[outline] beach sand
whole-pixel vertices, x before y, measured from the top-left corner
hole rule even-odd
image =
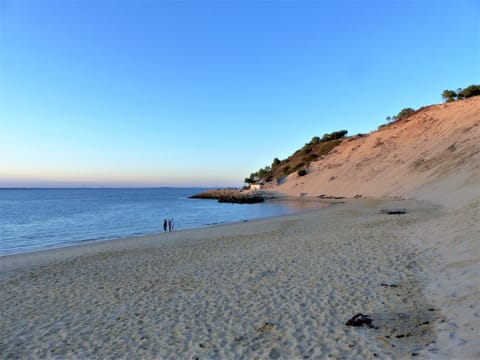
[[[412,234],[441,216],[441,208],[430,203],[410,200],[396,201],[356,200],[322,209],[285,217],[144,237],[111,241],[1,258],[1,336],[0,351],[3,358],[205,358],[289,358],[398,358],[416,356],[434,357],[443,355],[436,342],[435,322],[450,327],[439,307],[426,297],[427,282],[438,265],[431,248],[413,241]],[[358,313],[370,315],[376,328],[345,326],[346,321]],[[386,215],[378,213],[383,207],[400,207],[408,209],[406,215]],[[463,347],[473,352],[475,338],[465,337]]]
[[[321,195],[346,196],[363,195],[361,199],[346,200],[326,208],[284,217],[144,237],[100,242],[65,248],[0,258],[0,357],[8,359],[104,359],[133,358],[156,359],[367,359],[379,358],[480,359],[480,97],[470,99],[426,108],[409,118],[366,136],[347,139],[331,153],[311,165],[309,174],[301,178],[294,174],[272,190],[296,197],[300,195],[311,201]],[[375,328],[346,326],[346,322],[358,313],[369,315]],[[381,209],[405,208],[404,215],[380,214]]]
[[[434,324],[438,352],[429,354],[428,358],[459,359],[480,359],[480,95],[465,100],[425,107],[406,119],[392,123],[372,133],[347,139],[330,153],[310,165],[308,176],[303,177],[293,174],[272,189],[288,195],[316,197],[323,194],[350,197],[359,196],[411,198],[437,205],[439,210],[432,218],[405,225],[404,236],[432,254],[431,263],[423,263],[427,276],[426,296],[441,309],[443,318]]]

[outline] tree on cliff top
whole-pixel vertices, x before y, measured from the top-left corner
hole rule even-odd
[[[456,92],[452,90],[444,90],[442,94],[442,99],[446,102],[453,102],[451,101],[466,99],[475,96],[479,96],[480,94],[480,85],[471,85],[463,89],[459,88]]]
[[[455,101],[456,96],[457,98],[457,94],[455,91],[451,90],[444,90],[442,94],[442,99],[446,102],[450,102]]]

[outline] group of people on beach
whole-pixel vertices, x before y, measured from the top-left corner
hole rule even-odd
[[[169,218],[171,219],[164,219],[163,228],[164,226],[164,232],[167,232],[167,228],[170,233],[174,228],[174,222],[173,218]]]

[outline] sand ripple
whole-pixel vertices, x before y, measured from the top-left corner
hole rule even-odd
[[[80,255],[46,266],[8,271],[1,274],[1,336],[0,351],[3,358],[97,358],[268,359],[349,358],[364,359],[409,356],[429,347],[436,336],[429,330],[436,313],[423,297],[419,263],[425,262],[425,255],[405,239],[404,225],[417,221],[415,213],[395,217],[378,214],[376,205],[356,207],[346,206],[283,218],[162,235],[132,249],[114,249],[91,255]],[[378,329],[348,327],[344,323],[358,312],[371,314]]]

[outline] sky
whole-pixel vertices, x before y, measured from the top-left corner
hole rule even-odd
[[[441,92],[480,83],[480,2],[463,0],[449,1],[67,1],[24,1],[0,0],[0,187],[103,186],[240,186],[251,173],[271,163],[274,158],[285,158],[316,136],[345,128],[352,135],[373,131],[389,117],[406,107],[416,108],[442,102]]]

